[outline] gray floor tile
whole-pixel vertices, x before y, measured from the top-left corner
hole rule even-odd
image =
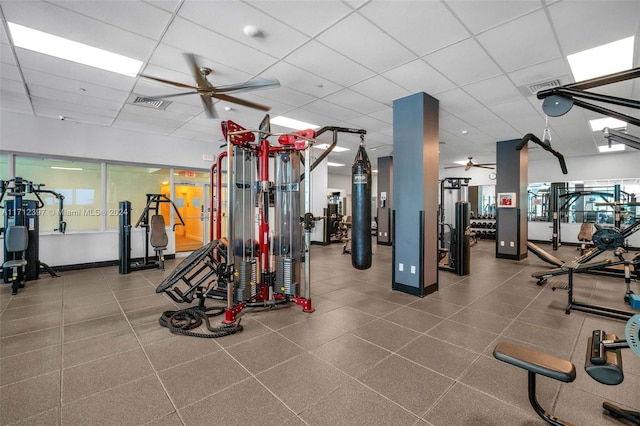
[[[376,391],[419,416],[423,415],[455,381],[452,380],[405,359],[393,355],[375,366],[361,376],[359,380]]]
[[[228,353],[252,373],[256,374],[269,368],[276,364],[283,362],[298,355],[305,350],[277,333],[274,332],[258,337],[249,341],[227,348]]]
[[[250,378],[218,393],[179,410],[187,425],[206,424],[217,424],[242,426],[247,425],[277,425],[282,424],[295,417],[294,413],[285,406],[253,378]],[[251,395],[250,402],[247,401],[247,395]]]
[[[457,346],[436,339],[428,336],[422,336],[403,348],[397,352],[398,354],[448,377],[454,379],[458,378],[478,356],[478,354]]]
[[[149,376],[88,397],[62,406],[62,424],[73,425],[136,425],[143,424],[174,412],[175,409],[155,376]]]
[[[335,425],[339,424],[346,425],[414,425],[417,421],[416,416],[356,381],[351,380],[311,407],[300,413],[300,417],[309,425]]]
[[[15,335],[0,339],[0,358],[13,355],[20,354],[24,352],[36,350],[48,347],[54,345],[59,345],[61,342],[61,327],[56,327],[54,328],[46,329],[23,334]]]
[[[357,377],[369,369],[384,358],[390,355],[390,352],[352,334],[348,333],[333,340],[311,351],[313,355],[320,357],[345,373],[354,377]]]
[[[10,423],[48,411],[59,406],[60,400],[60,371],[54,372],[30,378],[10,385],[4,386],[0,389],[0,423],[4,425]]]
[[[418,332],[383,319],[379,319],[365,325],[352,331],[351,333],[386,349],[393,352],[397,350],[419,336]]]
[[[328,363],[307,353],[303,354],[275,367],[257,375],[257,379],[295,413],[298,414],[348,381],[349,377]],[[291,375],[290,372],[297,372]]]
[[[14,383],[25,379],[43,374],[59,371],[61,367],[61,349],[60,345],[55,345],[44,348],[3,358],[0,362],[0,386],[4,386],[8,384]]]
[[[111,332],[66,343],[63,346],[63,367],[66,368],[91,361],[95,359],[138,348],[139,344],[134,333],[129,329],[123,328]]]
[[[63,374],[62,403],[67,404],[72,402],[146,376],[150,375],[153,371],[143,351],[139,348],[100,358],[64,369]]]

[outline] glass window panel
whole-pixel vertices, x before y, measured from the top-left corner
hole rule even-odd
[[[64,219],[67,224],[67,231],[90,230],[101,230],[101,213],[102,187],[101,164],[94,163],[32,157],[16,156],[16,176],[32,182],[34,185],[42,184],[41,189],[57,192],[64,195]],[[59,227],[59,208],[58,199],[51,194],[41,193],[41,198],[44,203],[43,210],[40,214],[39,228],[41,232],[51,232]],[[34,194],[29,194],[24,199],[35,199]]]
[[[107,214],[107,229],[117,229],[119,225],[118,209],[120,201],[130,201],[132,210],[130,219],[131,225],[135,226],[147,203],[146,194],[163,194],[169,197],[170,193],[170,170],[165,168],[116,165],[107,164],[107,212],[112,214]],[[165,218],[165,222],[169,225],[169,209],[162,205],[161,213]]]
[[[1,156],[0,154],[0,180],[8,180],[9,178],[9,169],[8,160],[9,156],[7,155],[2,154]]]

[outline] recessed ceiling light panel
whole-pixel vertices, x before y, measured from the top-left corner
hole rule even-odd
[[[613,129],[619,129],[627,127],[627,123],[623,121],[610,117],[605,118],[590,120],[589,121],[592,131],[602,131],[606,127]]]
[[[20,25],[11,22],[7,22],[14,45],[17,47],[48,55],[105,70],[132,77],[137,76],[143,62],[104,50]]]
[[[625,145],[623,144],[611,144],[611,146],[606,145],[602,146],[598,146],[598,149],[600,153],[616,152],[625,150]]]
[[[297,130],[316,129],[320,127],[316,125],[300,121],[282,116],[277,116],[270,119],[270,123],[273,124],[293,129]]]
[[[577,82],[594,78],[626,70],[633,68],[633,60],[635,36],[627,38],[592,48],[567,56],[575,81]]]

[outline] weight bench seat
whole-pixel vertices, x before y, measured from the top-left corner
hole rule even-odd
[[[493,353],[494,357],[499,360],[521,368],[527,371],[528,379],[528,393],[529,401],[535,412],[547,423],[556,426],[570,426],[572,424],[559,419],[542,408],[537,400],[536,393],[536,376],[541,375],[567,383],[575,380],[576,374],[575,366],[569,361],[531,349],[505,342],[500,342],[495,347]]]
[[[576,376],[575,366],[570,361],[531,349],[505,342],[500,342],[494,349],[493,355],[497,359],[510,364],[534,373],[567,383],[574,381]]]

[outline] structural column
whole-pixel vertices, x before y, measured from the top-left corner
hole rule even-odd
[[[377,177],[378,190],[377,222],[377,244],[384,245],[392,245],[391,218],[391,213],[393,209],[393,191],[393,157],[378,157],[377,166],[378,170]]]
[[[392,288],[404,292],[422,297],[438,290],[438,240],[437,231],[438,213],[439,105],[438,100],[422,92],[393,101],[393,152],[394,158],[393,187],[392,234],[393,259]]]
[[[496,258],[520,260],[527,258],[527,195],[528,173],[528,150],[526,145],[519,151],[515,149],[522,140],[519,139],[498,142],[496,151],[497,159],[496,204]]]

